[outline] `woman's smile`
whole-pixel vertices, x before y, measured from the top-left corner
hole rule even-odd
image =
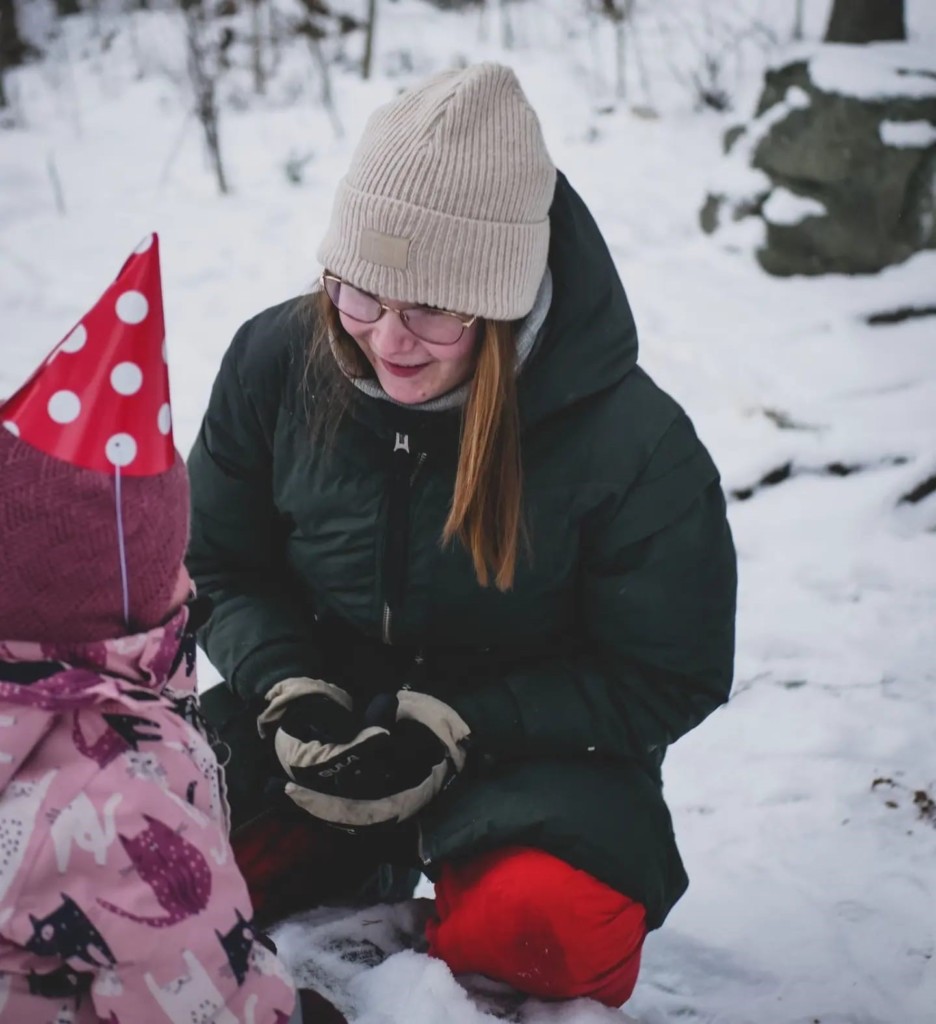
[[[402,377],[412,377],[431,364],[426,362],[415,364],[402,364],[391,362],[382,358],[379,360],[385,370],[395,376]]]

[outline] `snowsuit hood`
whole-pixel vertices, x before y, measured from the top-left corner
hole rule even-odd
[[[186,658],[190,670],[195,658],[193,633],[186,629],[190,613],[187,605],[177,611],[166,624],[148,632],[93,643],[62,644],[15,641],[0,641],[0,703],[22,709],[16,716],[16,727],[2,731],[4,759],[0,759],[0,790],[4,790],[24,762],[29,758],[59,715],[116,702],[133,709],[139,707],[140,693],[128,700],[126,693],[141,689],[159,696],[173,678],[174,689],[180,693],[192,693],[194,676],[177,671]]]

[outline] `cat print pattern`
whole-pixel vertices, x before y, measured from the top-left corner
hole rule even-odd
[[[114,955],[94,925],[74,900],[66,894],[61,893],[62,903],[54,910],[41,919],[29,914],[32,925],[33,934],[25,944],[26,949],[39,956],[63,960],[78,959],[93,967],[117,964]]]
[[[144,976],[146,984],[168,1019],[175,1024],[183,1021],[187,1024],[247,1024],[226,1008],[225,1001],[208,972],[192,951],[186,949],[181,952],[187,971],[166,983],[160,985],[149,971]]]
[[[32,836],[36,823],[36,817],[48,789],[57,773],[55,768],[37,778],[21,778],[12,782],[0,796],[0,904],[5,898],[9,887],[23,864],[27,847]]]
[[[55,848],[58,871],[63,874],[68,870],[73,843],[80,849],[92,855],[97,864],[103,866],[107,861],[107,851],[116,839],[115,812],[123,797],[121,793],[114,793],[109,796],[99,814],[93,803],[85,793],[79,793],[58,815],[49,827]]]
[[[204,910],[210,898],[212,875],[206,859],[199,849],[161,821],[148,815],[143,815],[148,827],[132,839],[120,834],[119,839],[140,878],[152,889],[158,903],[168,913],[163,917],[139,916],[98,897],[98,902],[105,909],[135,922],[158,928],[175,924]]]
[[[104,768],[123,753],[131,750],[138,753],[140,743],[144,741],[158,743],[162,738],[158,725],[149,719],[129,714],[103,714],[99,717],[105,725],[103,732],[93,743],[88,741],[81,726],[80,712],[75,711],[73,721],[73,740],[78,751],[95,762],[99,767]]]

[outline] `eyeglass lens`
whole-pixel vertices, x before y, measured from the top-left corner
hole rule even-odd
[[[464,324],[454,315],[426,307],[418,306],[398,312],[409,330],[421,340],[436,344],[452,344],[458,341],[464,330]],[[324,281],[326,292],[337,309],[352,319],[365,323],[375,323],[384,311],[379,301],[373,296],[335,278],[326,277]]]

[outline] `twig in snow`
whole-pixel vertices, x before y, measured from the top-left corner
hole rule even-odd
[[[53,153],[49,153],[47,160],[47,168],[51,182],[57,210],[63,216],[67,214],[61,181]]]

